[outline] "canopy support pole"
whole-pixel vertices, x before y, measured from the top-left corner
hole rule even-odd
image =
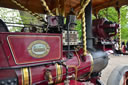
[[[118,34],[118,38],[119,50],[121,50],[121,17],[120,8],[119,7],[115,8],[117,9],[118,15],[118,19],[119,27]]]

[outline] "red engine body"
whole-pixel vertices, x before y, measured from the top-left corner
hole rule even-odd
[[[103,51],[112,50],[114,44],[114,40],[110,39],[116,35],[118,30],[119,24],[114,23],[105,19],[106,18],[103,18],[99,19],[93,20],[93,33],[95,37],[96,40],[97,38],[95,47],[98,48],[105,50]]]
[[[114,23],[105,19],[106,18],[103,18],[99,19],[93,20],[93,31],[94,35],[98,37],[99,38],[105,39],[108,38],[115,36],[117,34],[117,30],[119,26],[119,24]]]
[[[8,81],[11,80],[10,84],[11,83],[17,79],[18,81],[18,85],[33,85],[31,84],[38,85],[46,85],[51,82],[55,84],[55,83],[64,82],[64,81],[66,78],[66,69],[63,65],[59,64],[60,61],[65,60],[64,65],[68,66],[68,76],[72,76],[74,74],[76,79],[85,79],[89,77],[90,72],[92,72],[92,62],[93,60],[91,55],[83,56],[83,50],[84,49],[80,48],[76,51],[72,51],[73,56],[71,59],[67,59],[67,52],[65,51],[63,51],[62,39],[61,34],[50,34],[44,33],[46,34],[40,33],[0,33],[0,70],[0,82],[9,83]],[[80,58],[82,55],[82,59]],[[12,79],[15,78],[14,80]],[[48,75],[47,73],[48,71]]]

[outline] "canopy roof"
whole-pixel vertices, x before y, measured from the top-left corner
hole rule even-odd
[[[81,0],[45,0],[50,10],[54,13],[56,12],[56,8],[57,9],[62,12],[63,10],[65,13],[65,14],[69,13],[70,9],[73,8],[74,8],[76,14],[79,10],[80,10],[81,6],[80,4]],[[93,13],[96,13],[101,9],[112,6],[115,7],[121,7],[123,5],[128,5],[128,0],[92,0]],[[25,8],[27,8],[32,11],[38,13],[44,13],[45,15],[46,11],[45,8],[42,6],[41,1],[42,0],[15,0],[19,2],[18,3],[22,4]],[[15,9],[21,10],[25,10],[23,9],[22,8],[18,6],[10,0],[0,0],[0,6],[3,7]]]

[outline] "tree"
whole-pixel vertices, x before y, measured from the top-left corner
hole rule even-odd
[[[8,25],[8,29],[12,32],[19,31],[21,30],[21,27],[18,27],[15,25],[12,26],[11,24],[8,23],[22,23],[22,21],[19,14],[18,10],[9,9],[5,8],[0,8],[0,19],[1,19]]]
[[[15,24],[14,24],[13,25],[9,23],[14,23],[27,24],[32,24],[41,25],[42,23],[37,19],[33,16],[26,12],[17,10],[4,8],[0,8],[0,20],[1,18],[4,22],[8,22],[5,24],[7,24],[10,31],[11,32],[19,31],[20,32],[23,26],[24,28],[24,25],[18,25],[18,26]],[[45,16],[43,15],[39,15],[43,17]],[[19,26],[21,27],[18,27]]]
[[[23,23],[26,24],[31,24],[42,25],[42,22],[40,21],[35,17],[27,12],[23,11],[19,11],[20,15],[21,18]],[[44,19],[44,15],[42,14],[39,15],[42,16]]]
[[[121,37],[123,40],[126,39],[128,40],[128,6],[123,6],[120,8],[121,16]],[[98,12],[98,17],[101,18],[106,18],[111,21],[118,23],[118,14],[114,7],[108,7],[110,8],[106,8],[102,10],[100,10],[99,14]]]

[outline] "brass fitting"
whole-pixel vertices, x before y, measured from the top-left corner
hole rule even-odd
[[[48,80],[48,85],[52,85],[54,83],[52,79],[52,77],[51,70],[47,69],[46,70],[45,75],[45,79]]]

